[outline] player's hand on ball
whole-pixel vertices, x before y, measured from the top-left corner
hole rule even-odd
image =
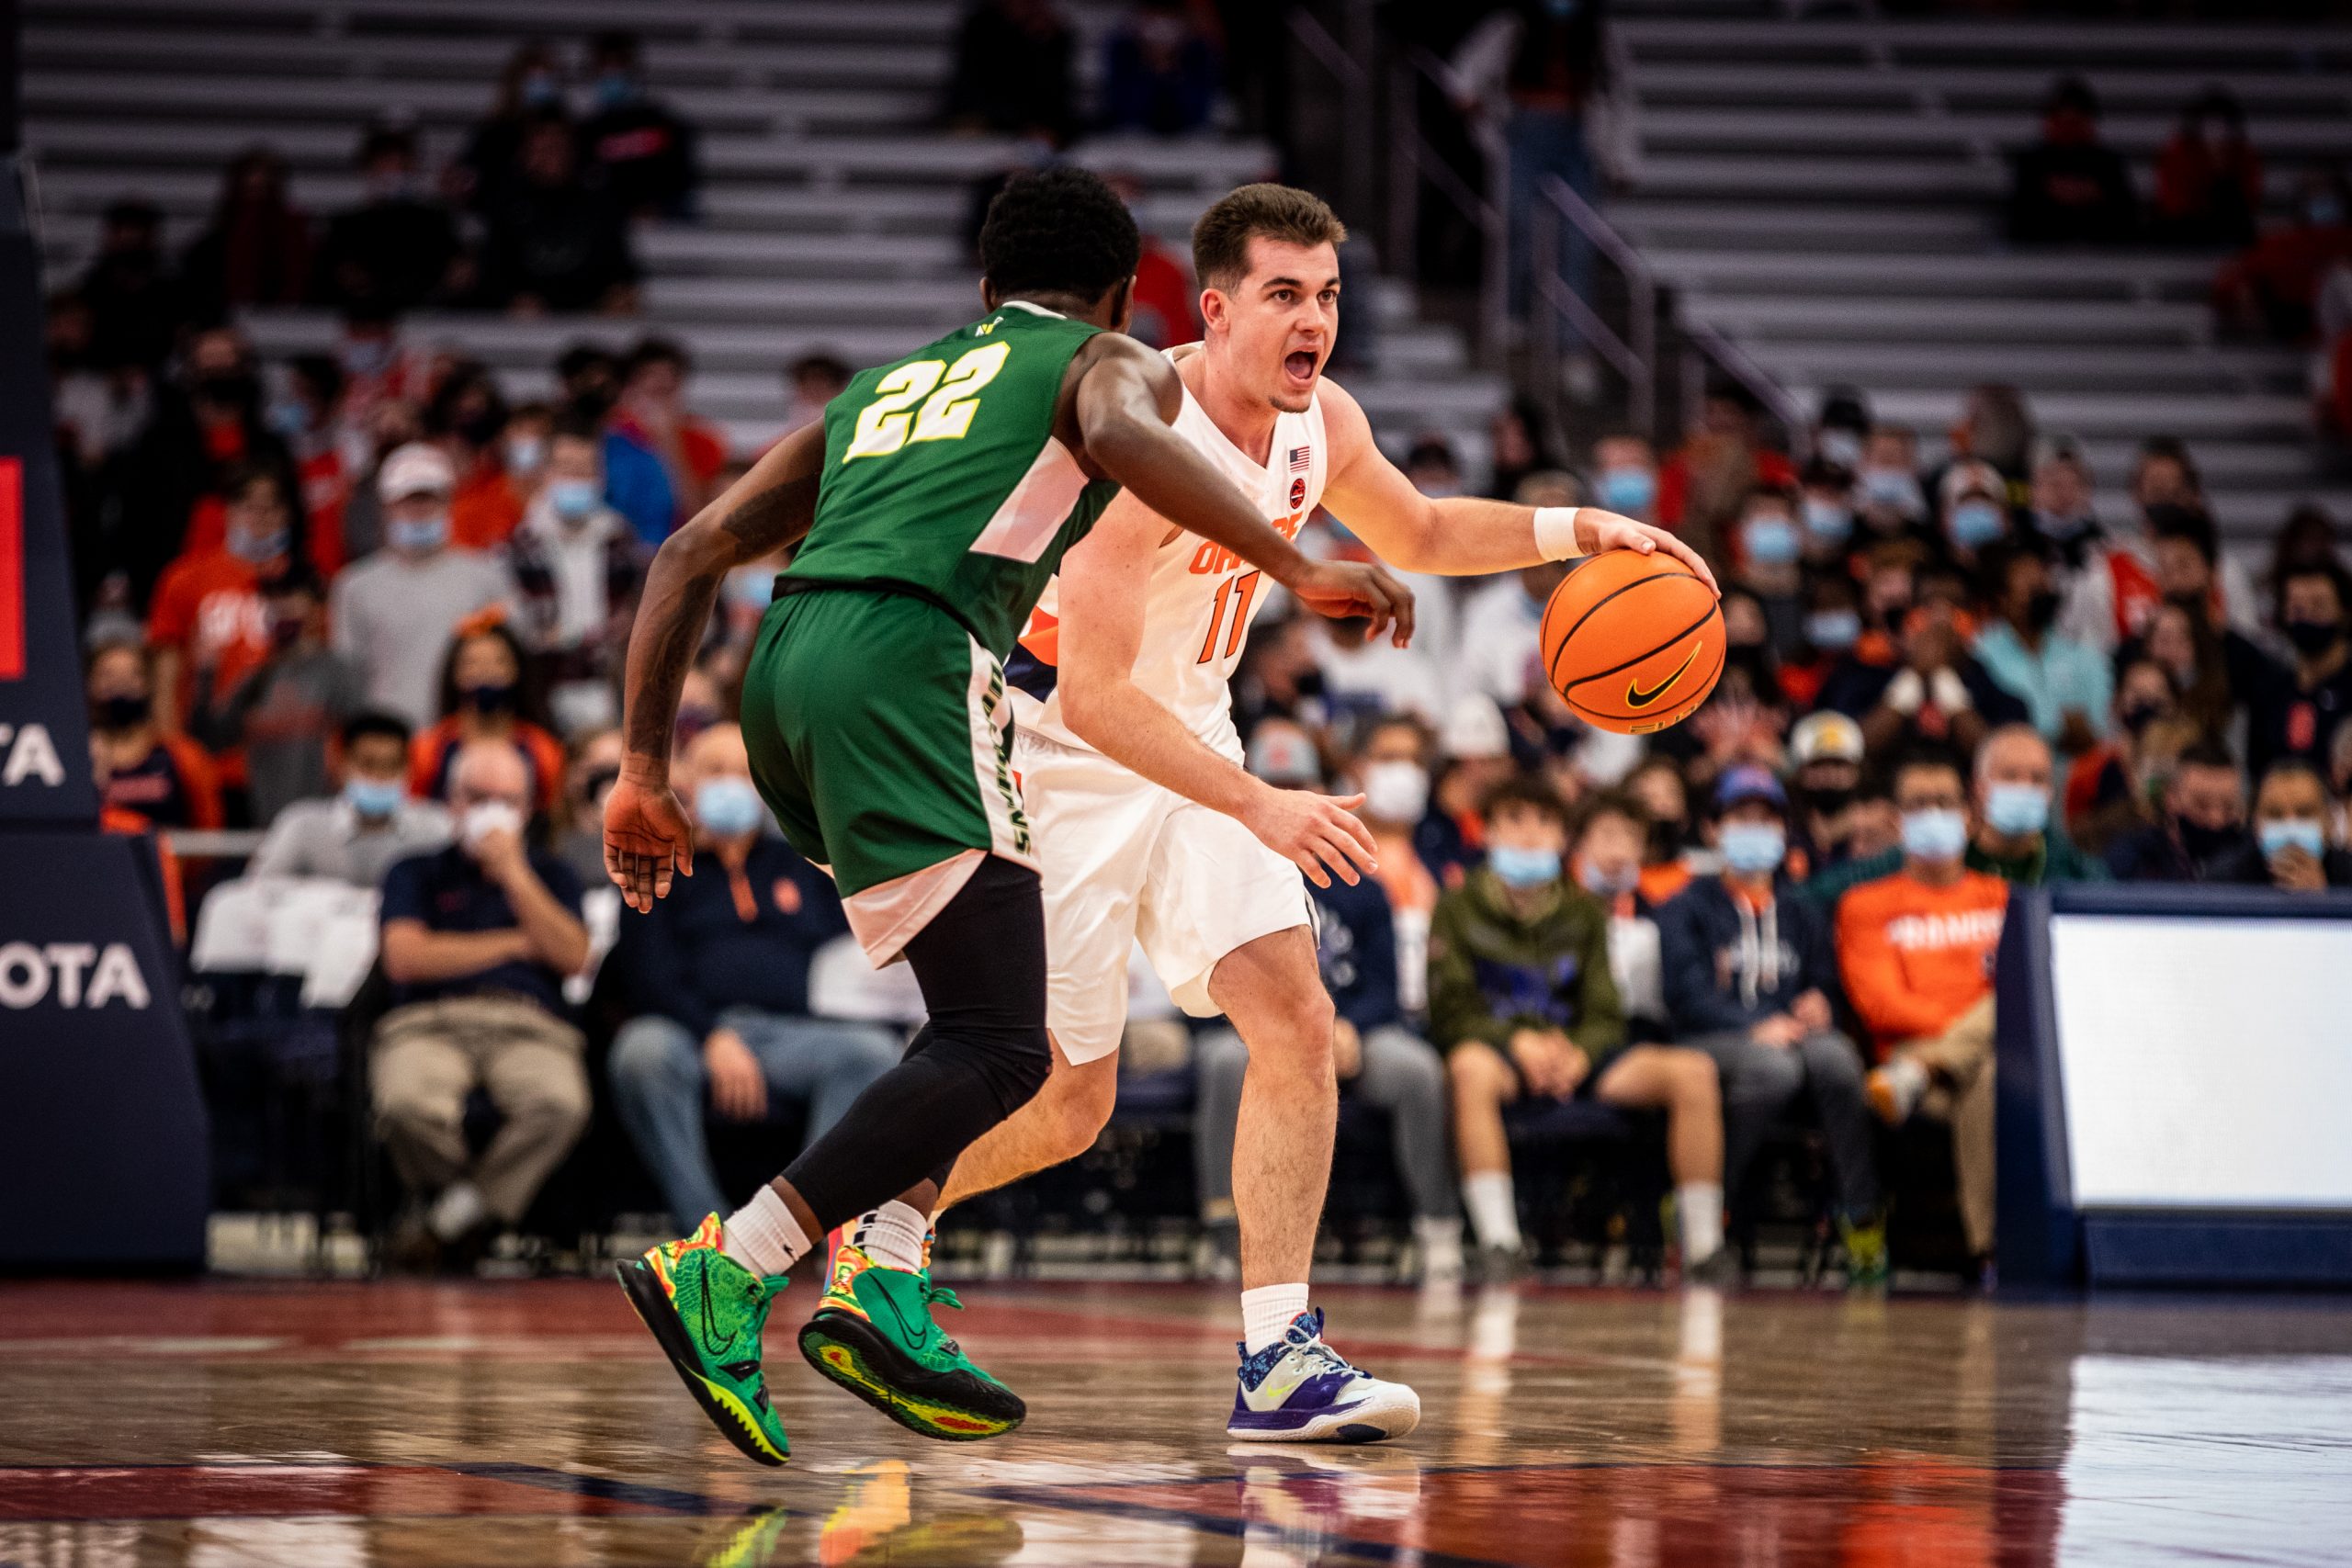
[[[1575,521],[1577,547],[1587,556],[1615,549],[1629,549],[1644,555],[1661,551],[1677,558],[1720,597],[1721,590],[1712,570],[1701,556],[1670,531],[1593,507],[1579,508]]]
[[[673,874],[692,875],[693,838],[690,823],[675,793],[664,783],[658,785],[634,779],[625,772],[613,786],[605,810],[605,857],[607,872],[630,908],[645,913],[670,890]]]
[[[1375,641],[1386,632],[1397,647],[1408,646],[1415,626],[1413,593],[1378,564],[1340,561],[1312,561],[1297,580],[1285,584],[1306,608],[1329,618],[1369,617],[1366,642]]]
[[[1307,791],[1265,786],[1239,818],[1260,840],[1295,864],[1317,887],[1330,887],[1330,873],[1352,886],[1362,881],[1359,873],[1377,870],[1376,846],[1368,829],[1352,813],[1364,798],[1362,795],[1336,797]]]

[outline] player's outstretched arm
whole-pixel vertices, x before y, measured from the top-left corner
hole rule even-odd
[[[1271,786],[1201,742],[1170,711],[1134,683],[1131,674],[1141,646],[1151,564],[1167,523],[1133,495],[1123,494],[1107,508],[1091,533],[1063,558],[1058,575],[1058,694],[1064,723],[1090,744],[1151,782],[1237,818],[1322,887],[1333,873],[1351,885],[1376,867],[1374,841],[1351,811],[1362,796],[1338,797]]]
[[[813,518],[823,459],[824,428],[817,423],[796,432],[769,450],[745,475],[663,542],[650,565],[627,649],[624,718],[625,754],[621,773],[609,797],[604,824],[606,870],[630,907],[644,912],[668,892],[673,872],[691,875],[691,826],[669,783],[670,748],[684,680],[705,634],[721,579],[735,566],[762,558],[804,536]]]
[[[1325,379],[1319,392],[1331,452],[1323,504],[1383,560],[1401,570],[1442,575],[1482,575],[1619,548],[1671,554],[1714,589],[1715,579],[1704,560],[1671,532],[1594,507],[1539,509],[1480,498],[1431,499],[1421,495],[1379,448],[1359,404],[1339,386]]]
[[[1269,525],[1227,478],[1171,428],[1182,399],[1182,382],[1167,358],[1125,337],[1104,333],[1089,344],[1095,355],[1079,379],[1073,411],[1084,450],[1096,468],[1161,517],[1222,546],[1267,572],[1309,608],[1329,617],[1367,616],[1369,639],[1389,633],[1399,647],[1408,642],[1414,623],[1411,592],[1375,564],[1314,561]]]

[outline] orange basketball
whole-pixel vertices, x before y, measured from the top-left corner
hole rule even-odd
[[[1547,677],[1577,716],[1597,727],[1622,733],[1646,734],[1671,726],[1690,715],[1713,690],[1725,662],[1726,633],[1715,596],[1700,578],[1669,555],[1612,549],[1577,564],[1552,595],[1542,618],[1538,640]]]

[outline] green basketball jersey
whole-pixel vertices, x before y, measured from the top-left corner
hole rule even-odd
[[[825,465],[813,524],[784,581],[907,588],[943,604],[999,659],[1005,658],[1065,551],[1082,537],[1118,489],[1113,482],[1091,482],[1054,434],[1054,413],[1069,360],[1099,329],[1035,307],[1012,303],[887,367],[863,372],[827,407]]]

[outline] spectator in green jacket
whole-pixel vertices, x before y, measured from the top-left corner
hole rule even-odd
[[[2038,886],[2052,883],[2109,880],[2106,866],[2082,852],[2051,817],[2055,763],[2049,745],[2030,725],[2012,723],[1990,732],[1978,749],[1973,773],[1976,828],[1963,856],[1966,868],[1999,876],[2016,886]],[[1898,846],[1873,856],[1850,860],[1827,869],[1805,884],[1805,894],[1832,908],[1848,889],[1900,870],[1904,853]]]
[[[1588,1095],[1613,1106],[1666,1110],[1687,1280],[1718,1283],[1733,1265],[1723,1247],[1723,1132],[1716,1071],[1700,1051],[1645,1043],[1627,1045],[1623,1010],[1610,969],[1607,908],[1564,874],[1567,813],[1540,780],[1513,777],[1498,785],[1483,806],[1487,863],[1437,901],[1428,957],[1431,1039],[1447,1054],[1465,1204],[1488,1277],[1517,1269],[1522,1253],[1502,1109],[1521,1100]]]

